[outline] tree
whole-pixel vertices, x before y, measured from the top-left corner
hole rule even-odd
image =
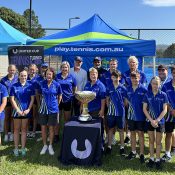
[[[156,52],[156,57],[159,58],[163,58],[164,56],[163,57],[164,51],[163,49],[157,49]]]
[[[166,58],[175,58],[175,43],[174,43],[168,47],[164,52],[163,56]]]
[[[16,13],[12,10],[4,7],[0,7],[0,18],[2,19],[15,28],[19,30],[24,33],[27,33],[28,28],[26,19],[22,16],[20,14]]]
[[[31,36],[34,38],[39,38],[45,35],[45,30],[43,29],[42,28],[41,24],[39,24],[38,16],[36,16],[34,11],[32,9],[31,14],[31,35],[30,34],[30,25],[29,27],[30,21],[30,9],[28,9],[24,11],[23,16],[25,18],[27,22],[27,27],[29,30],[28,29],[27,34]]]
[[[42,28],[41,24],[39,24],[38,16],[35,16],[35,13],[32,9],[32,30],[30,35],[29,25],[30,15],[30,11],[29,9],[25,10],[23,15],[21,15],[17,13],[10,9],[4,7],[0,7],[0,18],[1,18],[9,24],[20,31],[34,38],[38,38],[44,36],[45,34],[45,30],[43,29]]]

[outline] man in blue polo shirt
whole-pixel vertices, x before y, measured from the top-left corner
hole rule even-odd
[[[143,112],[143,105],[142,101],[146,92],[147,92],[146,88],[141,84],[139,83],[140,79],[140,74],[137,72],[131,72],[130,77],[132,85],[128,86],[127,89],[127,98],[129,107],[128,112],[128,126],[131,133],[131,149],[132,149],[130,153],[127,157],[127,159],[132,160],[130,159],[136,158],[136,132],[137,132],[139,137],[140,151],[140,162],[143,163],[144,163],[145,159],[144,158],[144,136],[145,120],[146,120],[145,116]]]
[[[163,161],[170,161],[171,159],[171,153],[170,155],[172,140],[172,135],[174,130],[175,124],[175,67],[174,65],[171,69],[171,71],[173,79],[163,85],[162,90],[163,91],[166,93],[169,101],[169,110],[166,118],[165,119],[165,130],[166,134],[165,143],[165,153],[162,158]]]
[[[128,59],[129,70],[124,73],[122,77],[122,83],[126,84],[124,85],[126,86],[130,86],[131,84],[130,73],[133,72],[138,72],[140,75],[140,80],[139,82],[145,86],[146,86],[147,82],[146,75],[140,70],[138,70],[138,63],[139,65],[138,59],[134,56],[130,56]]]
[[[165,65],[159,65],[157,71],[158,69],[158,76],[160,79],[161,80],[160,89],[162,89],[163,85],[168,82],[171,81],[172,78],[168,76],[168,67]],[[151,83],[149,83],[148,88],[148,90],[151,90]]]
[[[126,88],[122,85],[119,82],[121,77],[121,73],[119,71],[115,70],[115,71],[111,73],[112,84],[109,84],[107,87],[107,97],[106,99],[108,107],[107,118],[107,125],[109,129],[108,134],[108,146],[106,150],[106,154],[110,154],[112,149],[111,147],[113,134],[116,126],[119,130],[120,136],[120,155],[124,155],[124,135],[125,117],[125,108],[126,92]]]
[[[111,58],[109,61],[109,70],[103,74],[102,78],[101,79],[102,83],[106,86],[110,84],[109,83],[111,84],[112,82],[111,77],[111,73],[117,70],[118,64],[118,62],[116,58]]]
[[[0,96],[0,146],[2,142],[1,141],[1,134],[4,130],[4,121],[5,115],[4,110],[7,103],[8,92],[6,87],[0,83],[0,93],[1,91]]]

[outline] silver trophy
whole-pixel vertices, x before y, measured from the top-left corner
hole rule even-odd
[[[77,91],[75,92],[75,96],[83,105],[83,109],[82,113],[78,118],[78,120],[83,121],[88,121],[92,120],[92,118],[88,112],[88,103],[93,100],[96,96],[96,93],[91,91]]]

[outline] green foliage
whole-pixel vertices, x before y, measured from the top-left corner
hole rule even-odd
[[[164,54],[164,50],[162,49],[157,49],[156,52],[156,57],[159,58],[163,58]]]
[[[30,35],[30,31],[29,29],[27,33],[27,34],[31,36],[34,38],[39,38],[43,36],[45,36],[45,30],[43,29],[42,28],[41,24],[39,24],[38,16],[36,16],[34,11],[32,9],[31,14],[31,35]],[[28,9],[24,11],[23,16],[26,20],[27,22],[27,26],[28,30],[30,27],[30,9]]]
[[[40,25],[39,22],[38,16],[36,16],[34,11],[32,9],[32,17],[31,34],[30,31],[29,27],[30,17],[30,10],[28,9],[24,11],[23,15],[21,15],[17,13],[10,9],[4,7],[0,7],[0,18],[1,18],[9,24],[13,26],[13,27],[26,34],[34,38],[39,38],[43,36],[45,36],[45,31],[46,30],[42,29],[41,23]]]
[[[27,22],[25,18],[21,15],[17,13],[16,13],[12,10],[4,7],[0,7],[0,18],[2,19],[15,28],[19,30],[24,33],[27,33],[28,28],[27,27]]]
[[[174,43],[168,47],[164,52],[163,56],[166,58],[175,58],[175,44]]]

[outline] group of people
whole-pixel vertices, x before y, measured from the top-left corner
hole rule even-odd
[[[13,151],[15,156],[19,156],[19,154],[26,155],[26,144],[27,134],[29,127],[28,122],[31,117],[33,120],[33,128],[31,136],[35,136],[37,123],[41,124],[41,129],[43,145],[40,154],[44,155],[48,149],[49,155],[54,155],[53,143],[54,139],[58,139],[59,131],[59,125],[60,117],[63,117],[65,122],[68,122],[72,116],[79,116],[81,112],[81,103],[76,99],[74,95],[76,91],[92,91],[96,93],[96,98],[87,104],[89,112],[92,117],[100,117],[101,121],[102,148],[106,155],[111,154],[113,141],[116,131],[119,131],[120,145],[119,155],[125,155],[125,145],[127,141],[131,140],[131,152],[125,157],[130,160],[136,158],[136,134],[138,134],[139,142],[139,156],[141,164],[145,162],[144,151],[144,133],[147,132],[149,137],[149,144],[150,158],[147,164],[151,168],[155,165],[157,169],[162,169],[162,161],[169,161],[171,158],[171,147],[175,146],[175,138],[173,134],[175,113],[175,65],[171,69],[172,78],[168,78],[168,68],[164,65],[158,65],[158,76],[153,77],[148,85],[145,73],[138,69],[138,59],[134,56],[130,56],[128,59],[129,70],[122,74],[117,68],[119,63],[116,58],[109,59],[109,70],[102,68],[102,61],[101,57],[95,57],[93,61],[93,67],[87,72],[82,68],[83,60],[81,56],[76,56],[74,60],[74,66],[70,69],[70,64],[66,61],[61,62],[60,72],[56,74],[54,70],[45,63],[41,65],[39,74],[36,64],[31,64],[27,70],[23,70],[18,73],[15,65],[9,65],[7,75],[1,79],[0,87],[1,91],[0,96],[0,133],[4,132],[4,140],[5,142],[14,140],[15,149]],[[163,133],[166,132],[165,143],[165,154],[161,159],[160,156]],[[104,149],[104,133],[106,133],[106,149]],[[21,150],[19,147],[20,131],[21,133]],[[154,157],[154,143],[156,146],[156,157]],[[49,145],[47,145],[47,133],[49,133]],[[124,140],[124,134],[125,130],[127,136]],[[11,130],[11,134],[8,135],[9,130]],[[59,111],[63,111],[61,116]]]

